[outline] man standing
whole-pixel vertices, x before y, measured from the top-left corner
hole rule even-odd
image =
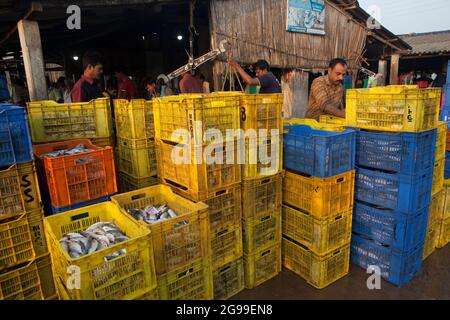
[[[312,84],[308,105],[308,109],[306,113],[306,118],[319,120],[321,115],[330,115],[342,118],[345,118],[345,112],[343,104],[344,90],[342,83],[347,71],[347,62],[343,59],[337,58],[330,61],[328,70],[328,74],[315,79]]]
[[[95,52],[87,52],[83,57],[83,68],[84,72],[82,76],[74,86],[71,92],[72,102],[88,102],[94,99],[102,97],[102,94],[95,80],[99,80],[103,72],[103,65],[101,56]]]
[[[230,66],[234,67],[243,79],[246,84],[253,85],[257,85],[261,87],[259,93],[263,94],[282,93],[281,86],[278,80],[270,70],[270,67],[267,61],[263,60],[258,60],[254,65],[254,69],[256,74],[256,78],[252,78],[237,62],[230,58],[228,62]]]
[[[132,80],[128,77],[123,70],[119,69],[115,73],[115,75],[118,80],[118,89],[117,91],[118,99],[125,99],[129,100],[138,98],[137,95],[137,91],[136,86]]]

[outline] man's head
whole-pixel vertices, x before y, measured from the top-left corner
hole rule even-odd
[[[346,76],[347,70],[347,63],[344,59],[338,58],[331,60],[329,64],[328,75],[330,82],[335,85],[342,84],[345,74]]]
[[[153,80],[149,78],[148,77],[145,81],[144,85],[146,90],[150,93],[154,92],[156,86],[156,82]]]
[[[124,69],[120,68],[116,68],[115,71],[115,77],[120,81],[122,81],[127,78],[127,74]]]
[[[265,60],[259,60],[254,64],[253,68],[257,77],[258,77],[262,76],[270,71],[270,67],[267,61]]]
[[[66,85],[66,78],[62,76],[58,78],[56,85],[59,88],[64,88]]]
[[[95,52],[87,52],[83,57],[83,63],[84,75],[91,79],[95,80],[96,79],[100,79],[103,73],[103,65],[102,58],[99,53]]]

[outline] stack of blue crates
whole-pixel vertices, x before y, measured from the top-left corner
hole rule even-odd
[[[432,186],[435,156],[437,129],[415,133],[402,132],[392,133],[358,130],[356,136],[356,159],[355,202],[353,216],[351,255],[351,261],[365,269],[372,265],[378,266],[384,279],[396,285],[402,285],[408,282],[421,271],[422,263],[422,256],[426,234]]]

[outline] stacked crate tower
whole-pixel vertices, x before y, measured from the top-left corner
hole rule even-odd
[[[157,166],[154,136],[155,138],[153,111],[153,106],[155,101],[148,101],[140,99],[132,99],[131,101],[120,99],[114,101],[114,114],[116,127],[117,157],[117,162],[119,174],[118,179],[120,192],[126,192],[150,186],[158,183],[157,176]]]
[[[182,95],[160,98],[154,108],[155,138],[158,167],[158,177],[162,183],[169,186],[179,195],[194,202],[203,202],[208,205],[208,244],[211,251],[209,257],[204,259],[202,266],[203,270],[207,270],[214,279],[211,294],[206,292],[205,298],[225,299],[242,290],[243,280],[242,255],[241,166],[236,162],[240,136],[226,135],[227,130],[235,130],[240,128],[239,107],[239,97],[237,93],[216,93],[208,95]],[[195,297],[185,295],[184,298],[191,299]],[[168,299],[174,298],[169,291]],[[223,141],[215,140],[223,137]]]
[[[450,242],[450,205],[447,205],[447,201],[450,201],[450,132],[450,73],[447,71],[447,80],[444,86],[443,91],[443,103],[441,115],[440,119],[446,123],[447,134],[446,143],[446,150],[444,176],[445,179],[444,184],[445,201],[444,199],[445,206],[444,209],[438,218],[439,220],[439,237],[435,245],[439,248],[443,247]],[[448,70],[450,70],[450,60],[448,66]]]
[[[439,107],[441,94],[440,89],[420,89],[414,86],[390,86],[366,89],[347,90],[346,123],[348,127],[357,128],[356,151],[355,203],[353,215],[353,230],[351,249],[351,262],[365,269],[371,266],[379,267],[371,271],[379,272],[384,279],[396,285],[402,285],[409,282],[421,271],[433,184],[433,179],[435,186],[434,191],[439,193],[442,183],[440,165],[442,158],[441,151],[435,168],[436,146]]]
[[[110,196],[117,192],[117,187],[113,148],[114,144],[110,101],[106,98],[101,98],[84,103],[75,103],[59,104],[53,101],[42,101],[28,102],[27,107],[33,145],[33,151],[36,161],[43,202],[46,215],[51,215],[109,200]],[[82,145],[87,151],[69,154],[55,154],[63,150],[78,148]]]
[[[0,236],[0,300],[50,300],[57,299],[56,290],[53,280],[52,267],[44,231],[43,219],[44,217],[35,164],[33,158],[31,141],[26,113],[24,108],[7,104],[0,104]]]
[[[282,137],[283,123],[282,116],[283,94],[259,94],[257,95],[240,95],[241,127],[244,135],[242,141],[245,157],[242,168],[242,216],[244,275],[246,288],[251,289],[274,277],[281,272],[281,227],[282,159]]]
[[[282,247],[282,256],[283,266],[292,271],[307,281],[310,285],[320,289],[329,285],[346,275],[349,270],[351,227],[354,189],[355,163],[355,131],[341,126],[320,124],[313,120],[293,120],[284,127],[283,148],[283,166],[285,170],[283,182]]]

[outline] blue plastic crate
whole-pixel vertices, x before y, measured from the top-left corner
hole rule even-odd
[[[429,210],[429,206],[420,210],[414,215],[406,215],[400,212],[388,209],[370,206],[356,201],[354,205],[352,228],[353,232],[362,235],[367,238],[377,241],[396,250],[403,251],[409,251],[425,241]]]
[[[285,169],[321,178],[325,178],[341,174],[354,169],[355,161],[355,131],[348,129],[342,132],[333,132],[314,129],[305,125],[294,125],[290,126],[286,126],[283,138],[283,164]]]
[[[407,252],[398,251],[389,247],[385,247],[375,242],[363,238],[353,234],[351,242],[351,253],[350,257],[351,263],[355,264],[366,270],[370,266],[378,266],[380,269],[381,277],[392,284],[399,286],[406,284],[412,280],[415,276],[421,272],[422,266],[422,256],[424,243],[422,243],[413,249]]]
[[[364,167],[394,172],[409,175],[415,175],[420,174],[434,167],[436,145],[437,129],[431,130],[419,133],[388,133],[358,130],[356,133],[356,165],[360,167]]]
[[[450,152],[446,152],[446,156],[444,172],[444,179],[450,179]]]
[[[450,59],[448,62],[447,74],[447,78],[446,80],[447,84],[450,84]]]
[[[26,112],[24,108],[7,104],[0,104],[0,167],[3,167],[18,163],[30,162],[34,159],[32,151],[31,137],[29,133],[29,129]]]
[[[99,197],[101,198],[94,199],[87,201],[74,204],[69,206],[61,207],[57,207],[49,205],[49,201],[48,201],[47,197],[43,196],[44,210],[47,214],[51,215],[60,213],[80,208],[99,203],[109,201],[111,196],[114,196],[112,195],[108,195],[110,196]]]
[[[355,200],[402,212],[408,215],[413,215],[419,210],[430,205],[433,175],[433,167],[429,172],[415,176],[387,173],[373,170],[369,170],[356,167],[355,184]]]
[[[448,83],[444,85],[442,89],[442,92],[444,96],[444,101],[443,108],[446,109],[450,109],[450,83]]]

